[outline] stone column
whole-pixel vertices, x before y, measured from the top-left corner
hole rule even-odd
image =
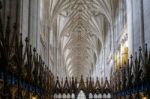
[[[21,15],[21,19],[20,26],[21,24],[21,29],[20,33],[22,33],[23,41],[24,41],[27,36],[28,38],[28,26],[29,22],[28,24],[29,20],[28,22],[29,18],[28,16],[29,12],[29,9],[28,11],[29,5],[29,0],[22,0],[21,9],[20,8],[21,13],[20,11]],[[23,42],[24,44],[26,43],[24,42]]]
[[[129,58],[131,54],[134,54],[134,46],[133,48],[134,40],[133,36],[134,38],[133,34],[134,36],[133,26],[133,0],[127,0],[126,4],[127,2],[126,6],[127,4],[127,14],[128,12],[127,17],[127,24],[128,38],[128,47],[129,51],[128,49],[129,54]]]
[[[142,49],[144,50],[144,45],[145,41],[144,37],[145,39],[144,34],[145,34],[144,27],[144,17],[143,4],[143,0],[140,0],[140,10],[141,24],[141,34],[140,32],[141,42],[140,40],[141,44],[140,44]]]

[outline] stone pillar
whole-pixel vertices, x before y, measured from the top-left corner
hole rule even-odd
[[[28,16],[29,12],[29,9],[28,11],[29,5],[29,0],[20,0],[22,1],[21,4],[22,2],[21,8],[20,12],[21,10],[20,14],[21,12],[21,19],[20,26],[21,24],[21,29],[20,33],[22,33],[23,38],[23,42],[27,36],[28,38],[28,26],[29,22],[28,24],[29,20],[28,22],[29,18]],[[24,43],[25,45],[25,42]]]
[[[115,49],[114,36],[114,31],[112,26],[114,25],[111,25],[111,45],[112,43],[111,47],[112,46],[111,48],[112,52],[111,50],[112,56],[111,55],[112,59],[112,63],[113,69],[115,72],[115,64],[114,59],[115,53]]]
[[[54,23],[53,29],[52,29],[54,34],[53,35],[53,43],[54,47],[53,45],[53,50],[54,64],[53,68],[54,72],[54,76],[55,75],[59,74],[57,72],[57,67],[58,69],[57,64],[57,20],[55,18],[53,25]]]
[[[142,49],[144,50],[145,37],[144,36],[145,33],[144,28],[144,17],[143,4],[143,0],[140,0],[140,10],[141,24],[141,34],[140,32],[141,42],[140,40],[141,44],[140,44]]]
[[[133,5],[133,0],[127,0],[126,4],[127,2],[127,14],[128,12],[127,17],[127,24],[128,38],[128,47],[129,51],[128,49],[129,54],[129,58],[131,54],[134,54],[134,45],[133,47],[134,42],[134,38],[133,34],[134,36],[133,25],[133,7],[132,3]]]

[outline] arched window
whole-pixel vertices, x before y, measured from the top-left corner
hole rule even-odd
[[[68,99],[70,99],[70,94],[67,94],[66,97]]]
[[[81,92],[79,93],[77,99],[86,99],[86,97],[83,91],[79,91]]]
[[[108,92],[107,98],[110,99],[111,98],[111,94],[109,93]]]
[[[94,97],[94,99],[97,99],[98,97],[98,96],[95,92]]]
[[[102,94],[98,94],[98,99],[101,99],[102,98]]]
[[[92,93],[90,93],[89,96],[90,99],[94,98],[93,97]]]
[[[72,94],[72,99],[75,99],[75,94]]]
[[[106,99],[107,97],[106,93],[104,93],[103,95],[103,99],[104,97]]]
[[[56,92],[54,95],[54,99],[57,99],[58,98]]]
[[[58,94],[58,99],[61,99],[61,94]]]
[[[66,99],[67,97],[67,96],[64,92],[63,97],[63,99]]]

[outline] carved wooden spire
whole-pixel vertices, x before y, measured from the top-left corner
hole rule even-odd
[[[80,90],[84,90],[85,89],[85,85],[83,77],[83,75],[81,75],[80,83],[79,84],[79,88]]]

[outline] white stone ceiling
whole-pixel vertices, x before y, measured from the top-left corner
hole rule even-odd
[[[94,69],[97,60],[99,56],[100,49],[103,44],[105,36],[104,29],[104,24],[106,21],[111,24],[111,0],[50,0],[50,21],[52,25],[56,23],[55,20],[59,18],[60,22],[59,23],[59,27],[53,27],[58,29],[56,30],[59,31],[58,39],[59,44],[61,44],[62,48],[61,46],[62,57],[65,62],[64,62],[70,76],[74,75],[75,76],[85,75],[85,76],[89,75],[90,71]]]

